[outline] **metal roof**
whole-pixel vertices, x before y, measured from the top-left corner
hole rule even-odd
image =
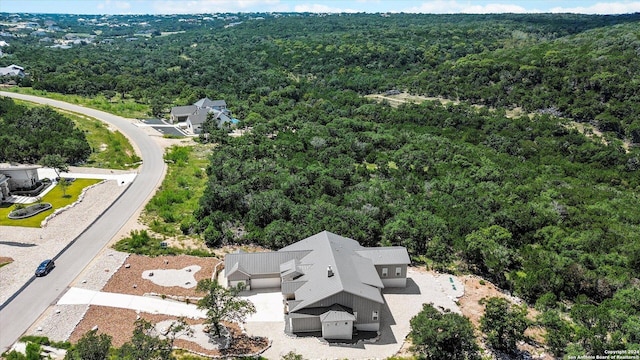
[[[384,301],[380,292],[384,286],[376,270],[375,265],[409,264],[410,260],[405,247],[390,247],[368,248],[363,247],[355,240],[340,236],[327,231],[323,231],[286,247],[276,252],[227,254],[225,258],[225,268],[235,271],[241,269],[252,275],[265,274],[278,274],[285,278],[295,278],[295,282],[282,281],[282,293],[295,294],[295,299],[289,302],[290,312],[302,311],[331,296],[344,292],[382,304]]]
[[[379,278],[375,281],[372,276],[375,271],[373,264],[370,260],[355,254],[356,250],[364,249],[357,241],[337,235],[326,231],[317,234],[281,249],[280,251],[313,250],[310,254],[304,257],[299,261],[312,264],[298,280],[307,282],[295,291],[295,299],[300,302],[290,308],[291,312],[302,309],[330,296],[342,292],[346,292],[379,303],[384,303],[380,290],[383,286]],[[328,277],[328,269],[329,265],[334,275]],[[359,270],[360,267],[371,268]]]
[[[323,322],[327,322],[348,321],[355,321],[356,317],[355,316],[344,311],[334,311],[332,310],[320,315],[320,321]]]
[[[197,101],[194,105],[200,108],[205,108],[222,107],[226,107],[226,103],[225,100],[211,100],[205,97]]]
[[[355,251],[360,255],[371,260],[375,266],[376,265],[410,264],[410,259],[408,255],[407,251],[405,247],[397,246],[387,247],[364,248],[360,250]]]
[[[236,264],[245,271],[251,275],[264,274],[280,274],[280,264],[284,263],[293,259],[299,259],[311,252],[306,250],[305,251],[271,252],[247,253],[237,253],[227,254],[225,257],[225,269],[233,269]]]
[[[177,116],[185,116],[193,114],[197,109],[197,107],[193,105],[188,105],[186,106],[180,106],[172,107],[171,112],[172,115]]]

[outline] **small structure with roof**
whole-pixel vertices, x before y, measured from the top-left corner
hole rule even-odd
[[[378,247],[372,248],[362,247],[357,241],[324,231],[274,252],[252,253],[236,253],[225,255],[225,275],[230,286],[243,285],[246,289],[277,288],[281,290],[285,304],[285,332],[290,333],[321,332],[324,339],[352,339],[354,330],[365,331],[378,331],[380,327],[380,318],[384,302],[381,290],[386,287],[405,287],[407,271],[410,260],[405,247]]]

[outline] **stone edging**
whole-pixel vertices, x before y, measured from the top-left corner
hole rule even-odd
[[[50,220],[51,220],[61,213],[76,206],[78,203],[82,202],[85,195],[87,191],[93,188],[106,182],[108,180],[102,180],[102,181],[93,185],[87,187],[83,189],[78,198],[75,202],[64,207],[59,209],[57,209],[50,215],[45,218],[41,223],[41,227],[46,227],[46,226]]]

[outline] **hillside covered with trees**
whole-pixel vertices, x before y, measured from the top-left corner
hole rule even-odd
[[[48,107],[36,107],[30,108],[26,106],[17,104],[10,98],[0,97],[0,145],[0,162],[35,164],[47,155],[59,155],[68,163],[76,164],[85,161],[92,152],[83,132],[77,129],[71,120]]]
[[[148,105],[152,115],[165,116],[170,106],[189,104],[202,97],[224,98],[243,126],[253,127],[249,133],[236,139],[215,131],[208,140],[218,142],[207,169],[208,185],[193,219],[179,225],[184,232],[199,234],[211,247],[232,243],[255,243],[275,249],[325,229],[360,241],[364,245],[406,245],[414,260],[441,270],[478,272],[542,310],[540,324],[548,330],[547,344],[556,353],[603,354],[605,349],[640,348],[640,307],[638,300],[640,269],[640,209],[638,205],[639,178],[640,102],[638,98],[640,33],[638,14],[620,16],[552,15],[483,15],[341,14],[322,16],[311,14],[247,14],[212,18],[202,15],[116,17],[105,20],[129,23],[129,27],[97,27],[65,15],[57,20],[71,31],[97,34],[92,43],[67,49],[48,48],[28,37],[17,39],[0,61],[21,64],[32,75],[22,83],[37,89],[113,99],[126,98]],[[456,101],[444,105],[435,100],[395,107],[363,97],[393,89]],[[601,138],[589,133],[590,128],[604,132]],[[512,109],[523,108],[523,115],[513,116]],[[588,136],[577,130],[586,126]]]

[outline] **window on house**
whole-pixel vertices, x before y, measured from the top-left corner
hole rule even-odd
[[[372,319],[373,321],[377,321],[378,319],[378,311],[373,311],[372,315]]]
[[[395,270],[395,276],[401,276],[402,272],[402,268],[400,267],[396,267]]]
[[[388,268],[382,268],[382,277],[387,277],[388,275]]]

